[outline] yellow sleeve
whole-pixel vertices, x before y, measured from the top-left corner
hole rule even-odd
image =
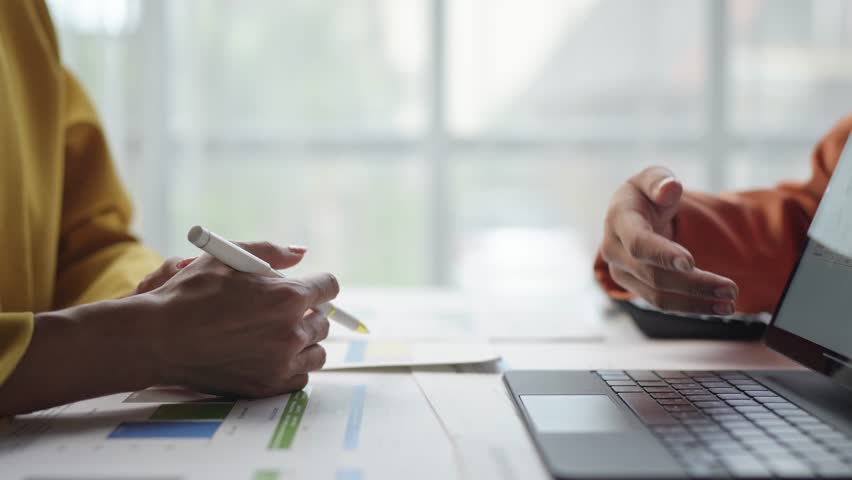
[[[0,385],[2,385],[15,368],[28,347],[33,329],[33,313],[0,313]]]
[[[123,296],[132,291],[144,276],[157,268],[162,260],[157,254],[143,246],[129,231],[132,215],[132,206],[115,170],[101,126],[90,101],[73,75],[65,70],[65,168],[55,304],[57,308]]]

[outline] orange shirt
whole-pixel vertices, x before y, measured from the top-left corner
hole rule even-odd
[[[773,311],[803,246],[809,226],[852,129],[852,114],[841,120],[816,146],[811,157],[812,177],[804,183],[786,182],[772,189],[722,194],[717,196],[688,191],[684,194],[679,212],[675,219],[675,241],[684,246],[692,253],[698,267],[730,278],[737,283],[740,291],[737,301],[737,310],[743,312]],[[616,284],[609,275],[607,266],[599,254],[594,265],[595,277],[611,297],[618,299],[629,299],[632,295]]]

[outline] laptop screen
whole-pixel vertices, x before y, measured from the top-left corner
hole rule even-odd
[[[797,266],[789,282],[784,296],[775,314],[772,326],[767,335],[767,343],[812,368],[831,374],[852,356],[852,157],[852,148],[848,144],[834,172],[809,230],[807,243]]]

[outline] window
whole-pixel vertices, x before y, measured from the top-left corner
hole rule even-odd
[[[168,255],[193,255],[183,236],[191,224],[202,223],[230,237],[307,244],[310,250],[302,270],[331,270],[347,285],[450,285],[472,288],[559,291],[589,281],[575,272],[589,269],[609,195],[627,177],[650,163],[668,165],[692,188],[711,191],[768,186],[781,179],[807,177],[809,151],[821,134],[852,107],[852,5],[842,0],[651,0],[639,2],[620,0],[247,0],[52,0],[51,5],[67,65],[82,78],[101,113],[120,169],[138,205],[138,229],[146,240]]]

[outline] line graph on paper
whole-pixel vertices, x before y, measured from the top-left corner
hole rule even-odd
[[[827,189],[821,201],[809,231],[809,236],[834,252],[847,257],[852,257],[852,157],[852,136],[849,141],[833,173]]]

